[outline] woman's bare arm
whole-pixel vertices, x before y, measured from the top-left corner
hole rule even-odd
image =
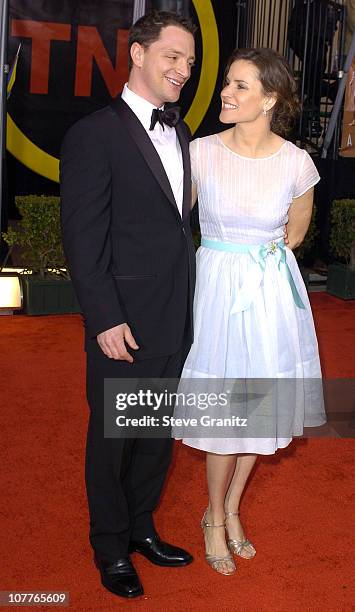
[[[288,212],[288,218],[289,218],[287,226],[288,246],[292,250],[298,247],[303,241],[309,227],[312,216],[314,188],[313,187],[304,194],[298,198],[294,198]]]

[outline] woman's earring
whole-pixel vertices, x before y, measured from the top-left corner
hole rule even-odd
[[[263,115],[266,116],[267,115],[267,111],[264,107],[263,111]]]

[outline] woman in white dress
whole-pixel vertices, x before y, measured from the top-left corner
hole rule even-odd
[[[266,49],[235,50],[229,61],[222,93],[221,122],[235,125],[222,133],[195,140],[190,144],[194,203],[198,195],[202,242],[197,254],[197,279],[194,308],[195,340],[186,361],[182,376],[182,389],[187,379],[321,379],[317,341],[308,296],[292,250],[301,244],[310,223],[313,201],[313,188],[320,178],[309,155],[282,137],[298,111],[296,84],[286,60],[273,51]],[[308,396],[305,390],[301,413],[295,416],[289,434],[261,437],[193,437],[175,430],[173,435],[187,445],[206,451],[209,504],[201,524],[204,531],[207,562],[218,572],[229,575],[237,569],[232,553],[248,559],[255,555],[255,547],[246,538],[238,516],[241,496],[258,454],[271,454],[289,444],[293,435],[301,435],[304,425],[319,425],[325,423],[322,397]],[[189,412],[176,407],[175,416],[186,416]],[[285,224],[287,226],[288,246],[283,241]]]

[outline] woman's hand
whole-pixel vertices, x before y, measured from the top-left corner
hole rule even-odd
[[[284,242],[286,246],[289,246],[288,234],[287,225],[287,223],[284,227]]]

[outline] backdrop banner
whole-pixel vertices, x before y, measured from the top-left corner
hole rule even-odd
[[[348,73],[347,82],[345,93],[344,112],[341,147],[340,154],[345,157],[355,157],[355,57],[354,57]]]

